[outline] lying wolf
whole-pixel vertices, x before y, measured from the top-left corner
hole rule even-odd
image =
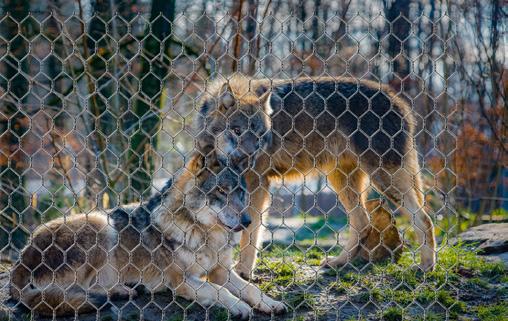
[[[231,162],[243,162],[250,158],[249,169],[245,175],[251,200],[250,212],[253,222],[242,236],[240,261],[236,269],[244,277],[249,277],[255,261],[261,227],[261,215],[267,211],[270,199],[269,190],[272,180],[292,181],[318,174],[326,176],[328,184],[333,188],[349,216],[350,237],[339,257],[327,257],[321,264],[333,267],[345,265],[358,254],[359,249],[371,229],[365,204],[370,185],[411,217],[421,248],[421,268],[426,271],[432,270],[435,264],[435,239],[433,223],[425,211],[420,172],[414,141],[414,120],[410,107],[387,87],[374,82],[345,78],[303,78],[292,80],[251,79],[244,76],[236,76],[228,80],[218,80],[209,86],[202,100],[197,125],[200,130],[197,146],[201,152],[215,151],[230,158]]]
[[[110,299],[136,295],[135,291],[126,285],[142,285],[152,292],[170,289],[174,294],[206,306],[220,304],[227,308],[233,315],[245,318],[251,314],[251,306],[265,313],[282,312],[286,306],[262,293],[260,289],[245,281],[232,270],[233,258],[233,248],[240,239],[239,231],[250,224],[250,218],[246,211],[245,181],[230,169],[226,168],[218,161],[206,160],[198,154],[191,159],[183,172],[176,176],[174,183],[166,185],[162,192],[155,196],[144,206],[129,206],[113,211],[107,215],[98,213],[82,214],[54,220],[37,228],[29,244],[22,252],[19,262],[15,265],[11,277],[11,297],[41,315],[64,315],[94,311]]]

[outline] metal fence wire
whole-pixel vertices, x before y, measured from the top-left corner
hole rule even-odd
[[[0,1],[0,320],[236,320],[242,318],[256,320],[507,320],[487,317],[503,315],[508,291],[506,272],[499,263],[491,263],[455,240],[456,234],[485,221],[505,219],[508,205],[506,142],[506,43],[506,10],[500,2],[395,0],[375,2],[254,0],[232,2],[120,1]],[[499,312],[487,308],[498,304]]]

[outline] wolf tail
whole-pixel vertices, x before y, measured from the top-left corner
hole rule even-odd
[[[56,285],[50,285],[43,289],[37,289],[33,288],[20,290],[13,290],[11,287],[11,303],[17,309],[24,308],[43,316],[53,317],[54,316],[66,316],[84,313],[95,312],[106,304],[108,299],[106,295],[92,293],[88,293],[84,290],[78,287],[72,287],[65,290]]]

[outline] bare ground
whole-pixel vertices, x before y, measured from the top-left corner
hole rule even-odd
[[[467,258],[442,258],[442,268],[430,274],[415,272],[408,262],[409,254],[398,264],[384,264],[367,266],[360,264],[341,271],[321,270],[316,264],[318,260],[315,255],[299,255],[289,251],[287,256],[280,257],[280,250],[260,261],[258,275],[254,281],[273,296],[283,300],[288,305],[288,312],[280,316],[272,316],[255,313],[251,320],[366,320],[508,320],[502,318],[482,317],[480,307],[493,307],[495,316],[505,312],[501,306],[508,304],[508,278],[505,266],[499,263],[491,263],[473,254]],[[151,295],[145,292],[131,301],[115,301],[100,309],[96,313],[56,319],[60,321],[81,320],[86,321],[99,320],[104,321],[123,320],[127,321],[142,320],[152,321],[159,320],[171,321],[184,320],[200,321],[207,320],[234,320],[225,309],[214,307],[207,309],[178,298],[174,300],[170,293]],[[12,304],[1,304],[0,320],[51,320],[47,318],[40,318],[20,309],[12,309]],[[0,298],[3,303],[7,296],[9,265],[4,264],[0,269]]]

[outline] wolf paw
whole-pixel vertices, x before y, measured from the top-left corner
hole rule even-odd
[[[242,301],[238,301],[232,306],[228,308],[228,309],[232,316],[234,316],[242,320],[248,319],[252,313],[252,308],[246,303]]]
[[[320,264],[321,267],[326,268],[335,268],[343,266],[347,264],[348,262],[348,260],[343,258],[344,257],[338,256],[340,257],[328,257],[322,260]]]
[[[235,269],[235,270],[243,279],[248,281],[252,279],[252,273],[250,269],[246,268],[245,268],[241,265],[237,265]]]
[[[278,301],[275,300],[265,295],[264,294],[260,302],[254,307],[261,312],[268,314],[279,314],[283,313],[287,311],[287,307],[282,302]]]

